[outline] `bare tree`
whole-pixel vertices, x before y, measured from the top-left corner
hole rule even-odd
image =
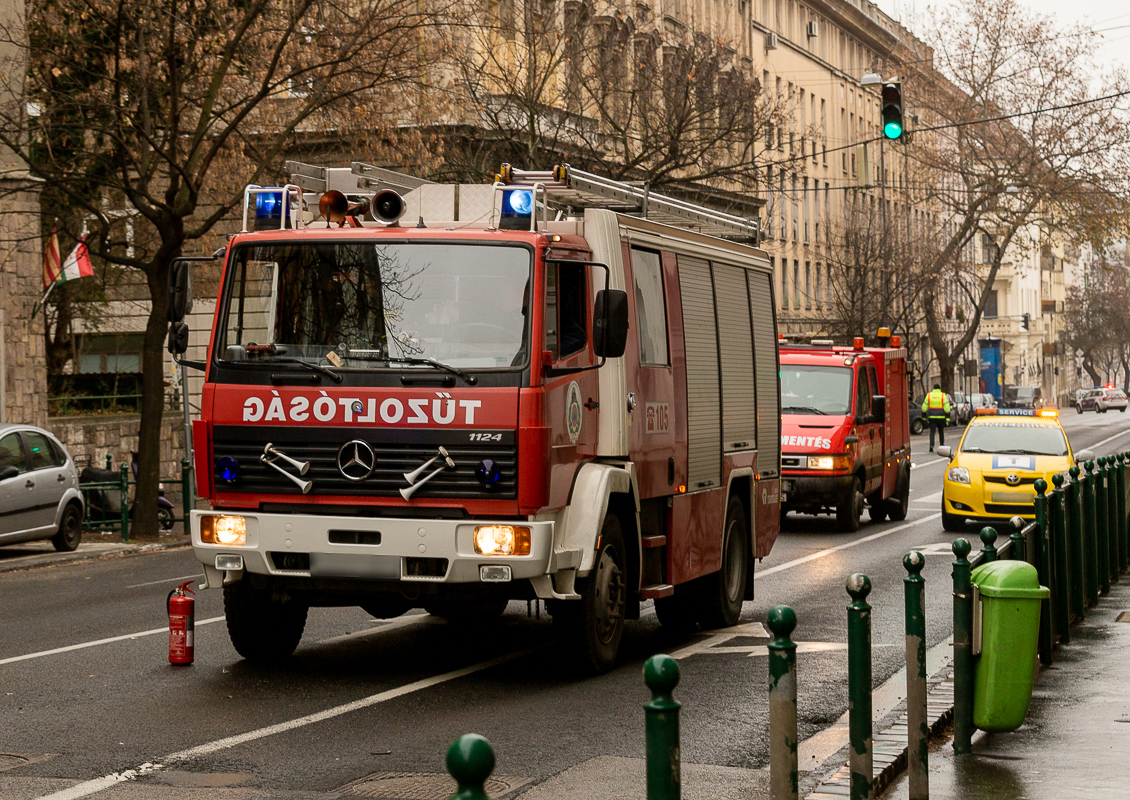
[[[21,136],[23,111],[0,116],[0,142],[15,150],[44,183],[44,204],[69,212],[77,227],[67,232],[73,240],[85,232],[95,260],[142,272],[152,304],[145,331],[137,532],[155,534],[168,267],[188,242],[204,240],[242,201],[242,186],[260,180],[297,138],[317,129],[343,136],[379,135],[436,55],[428,31],[444,13],[443,0],[375,0],[360,4],[334,0],[251,0],[241,3],[206,0],[153,3],[141,0],[29,0],[27,28],[0,31],[0,40],[19,47],[29,66],[27,87],[10,87],[40,111],[29,142]]]
[[[1130,174],[1130,127],[1120,95],[1130,90],[1130,82],[1121,70],[1105,71],[1094,64],[1094,34],[1081,27],[1067,29],[1050,17],[1037,16],[1014,0],[963,0],[932,12],[925,37],[935,50],[934,63],[907,64],[906,95],[925,120],[909,149],[919,180],[931,193],[924,200],[936,217],[923,299],[926,328],[941,371],[942,387],[950,391],[959,356],[973,340],[1003,261],[1015,256],[1016,249],[1033,245],[1035,225],[1079,241],[1104,242],[1121,232],[1127,209],[1126,176]],[[970,309],[955,335],[945,330],[939,313],[949,295]]]

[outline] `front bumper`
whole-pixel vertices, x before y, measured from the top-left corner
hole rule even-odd
[[[1027,519],[1034,519],[1035,513],[1034,501],[1035,493],[1031,486],[1012,489],[1002,486],[998,489],[988,488],[980,482],[974,485],[953,482],[946,479],[943,489],[943,510],[951,515],[979,521],[996,523],[1008,520],[1017,515]]]
[[[216,570],[216,556],[242,556],[245,572],[288,578],[357,578],[410,583],[468,584],[482,582],[480,566],[509,566],[513,581],[546,575],[553,550],[554,523],[484,519],[462,520],[375,518],[260,513],[255,511],[231,512],[246,519],[246,544],[238,546],[203,543],[200,538],[200,519],[207,515],[219,516],[222,512],[190,511],[192,544],[196,557],[207,569]],[[473,533],[476,526],[494,523],[507,525],[519,524],[530,529],[530,554],[525,556],[486,556],[474,553]],[[330,541],[332,531],[335,539],[354,538],[380,544],[341,544]]]
[[[782,471],[782,490],[785,494],[785,499],[782,505],[786,509],[797,509],[839,505],[847,499],[851,489],[854,476],[849,473],[826,475]]]

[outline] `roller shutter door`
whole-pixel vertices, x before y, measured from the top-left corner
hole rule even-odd
[[[729,265],[713,263],[713,270],[720,355],[722,395],[723,451],[751,450],[757,446],[757,414],[754,358],[749,300],[744,269]]]
[[[769,274],[749,271],[747,275],[754,336],[754,347],[756,378],[758,389],[757,401],[758,425],[757,433],[758,451],[758,472],[763,476],[775,476],[779,474],[780,456],[780,408],[779,361],[777,334],[771,278]]]
[[[690,491],[721,485],[721,432],[718,351],[713,290],[709,262],[701,259],[679,255],[678,262],[686,355],[688,434],[688,487]]]

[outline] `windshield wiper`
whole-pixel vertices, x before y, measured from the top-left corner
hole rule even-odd
[[[261,360],[259,363],[293,365],[326,375],[339,384],[343,382],[343,377],[338,373],[325,366],[295,358],[270,358]],[[239,362],[242,363],[255,363],[257,362]]]
[[[478,381],[477,377],[459,368],[428,357],[379,355],[369,351],[359,351],[347,350],[342,356],[348,359],[356,359],[366,361],[376,361],[388,363],[429,366],[456,376],[462,379],[469,385],[474,386]]]
[[[786,406],[781,410],[786,411],[791,411],[821,415],[825,415],[828,413],[814,407],[800,406]]]

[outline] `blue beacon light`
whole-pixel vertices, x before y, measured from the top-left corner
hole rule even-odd
[[[255,230],[278,229],[283,227],[283,218],[286,213],[286,189],[271,187],[265,190],[258,191],[255,195]]]
[[[526,190],[512,190],[507,193],[507,204],[510,211],[517,215],[526,216],[531,214],[533,206],[533,195],[532,191]]]
[[[226,482],[231,483],[235,481],[238,476],[239,470],[239,463],[235,458],[228,456],[220,457],[216,462],[216,472],[219,477]]]
[[[501,474],[499,467],[492,459],[484,459],[478,465],[475,472],[477,478],[484,488],[489,489],[493,488],[500,480]]]

